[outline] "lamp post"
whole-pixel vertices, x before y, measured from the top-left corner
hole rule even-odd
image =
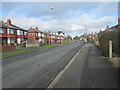
[[[50,19],[52,22],[52,12],[54,8],[52,7],[50,7]],[[51,34],[50,39],[50,43],[51,45],[52,36]],[[52,23],[50,23],[50,29],[52,29]]]
[[[85,23],[85,36],[87,42],[87,25]]]
[[[50,19],[52,22],[52,12],[54,8],[52,7],[50,7]],[[52,23],[51,26],[50,28],[52,28]]]

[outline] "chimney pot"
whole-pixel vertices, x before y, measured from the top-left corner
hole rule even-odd
[[[38,30],[38,27],[34,28],[37,30]]]
[[[106,30],[109,30],[109,26],[107,24]]]
[[[7,19],[7,24],[10,25],[11,25],[11,20],[9,19]]]

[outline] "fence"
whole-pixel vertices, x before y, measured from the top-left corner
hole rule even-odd
[[[120,39],[119,34],[120,36],[120,30],[115,30],[113,31],[104,31],[100,33],[99,34],[98,38],[99,42],[99,46],[103,54],[103,55],[108,57],[109,55],[109,42],[111,39],[112,43],[112,56],[115,57],[120,57]]]

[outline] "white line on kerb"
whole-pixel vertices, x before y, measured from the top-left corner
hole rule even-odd
[[[65,72],[70,66],[75,59],[76,57],[83,48],[84,46],[76,53],[76,54],[71,60],[65,67],[62,71],[61,70],[55,78],[46,89],[46,90],[50,88],[53,88],[55,85],[59,80]]]

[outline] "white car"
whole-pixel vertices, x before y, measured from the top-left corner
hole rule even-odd
[[[84,40],[84,43],[87,43],[87,40]]]

